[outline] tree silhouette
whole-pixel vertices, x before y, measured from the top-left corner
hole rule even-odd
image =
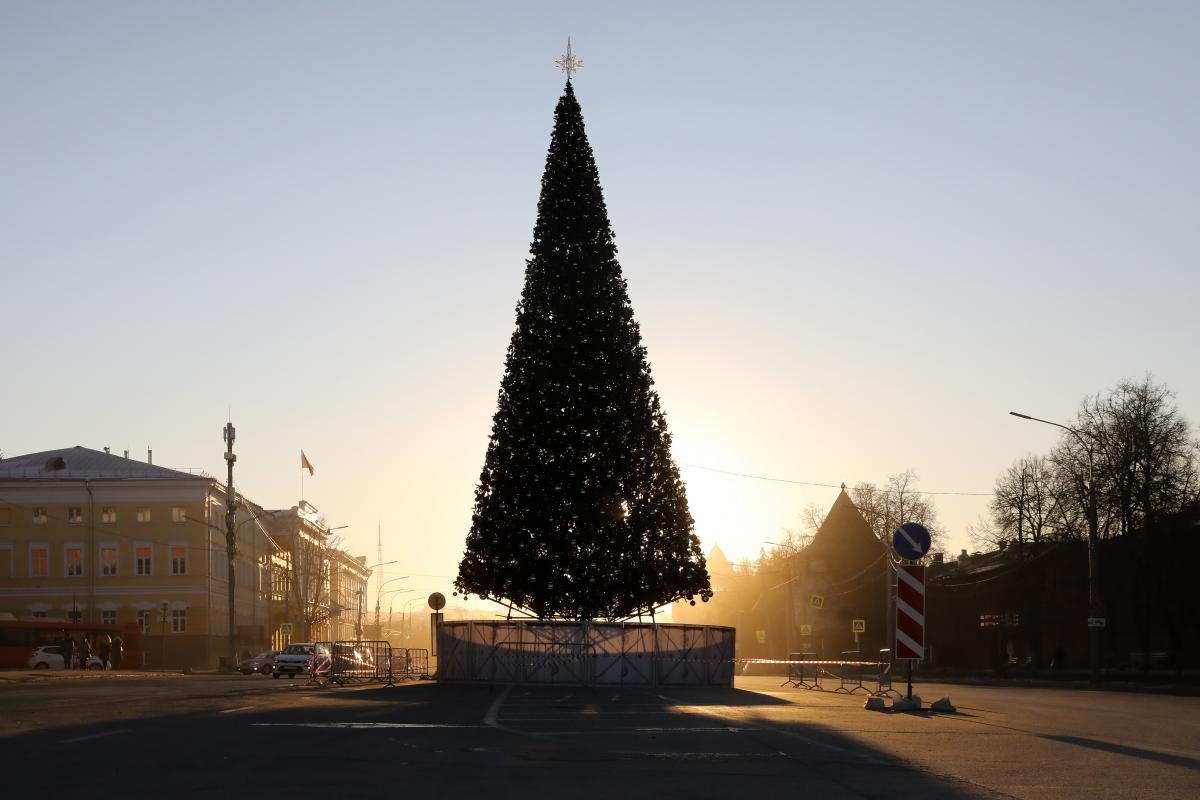
[[[526,274],[485,462],[477,490],[472,524],[455,584],[458,591],[512,604],[544,618],[623,619],[684,597],[708,599],[712,593],[681,479],[670,453],[670,439],[620,268],[595,162],[570,80],[557,105]]]

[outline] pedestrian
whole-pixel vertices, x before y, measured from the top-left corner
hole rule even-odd
[[[111,637],[106,633],[104,638],[99,641],[98,654],[102,662],[102,668],[106,670],[110,668],[111,642]]]
[[[64,631],[64,638],[61,644],[64,663],[64,669],[69,669],[73,668],[73,659],[74,643],[69,634]]]
[[[81,634],[79,646],[79,668],[85,671],[88,667],[88,661],[91,655],[91,646],[89,641],[86,636]]]
[[[123,659],[123,640],[119,634],[113,638],[112,649],[112,668],[115,670],[120,669]]]

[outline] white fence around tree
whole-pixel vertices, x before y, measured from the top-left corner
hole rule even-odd
[[[584,623],[560,621],[443,621],[438,629],[437,676],[438,681],[621,686],[705,686],[728,687],[733,686],[735,631],[730,627],[675,624],[633,623]]]

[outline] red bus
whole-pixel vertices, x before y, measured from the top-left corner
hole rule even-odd
[[[43,619],[21,620],[0,620],[0,668],[26,668],[33,653],[38,647],[61,644],[67,637],[77,641],[81,634],[91,640],[92,654],[96,654],[100,642],[106,635],[114,638],[119,635],[123,642],[122,669],[138,668],[143,665],[142,633],[140,627],[134,623],[110,625],[81,623]]]

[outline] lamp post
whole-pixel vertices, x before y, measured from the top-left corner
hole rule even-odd
[[[380,609],[380,599],[379,594],[382,590],[382,586],[391,580],[380,583],[380,584],[377,588],[377,600],[375,612],[375,624],[378,628],[379,623]],[[367,569],[373,570],[374,568],[398,563],[397,559],[389,561],[384,561],[368,566]],[[380,577],[382,578],[382,573]]]
[[[1010,415],[1023,419],[1042,423],[1060,428],[1069,432],[1078,440],[1087,456],[1088,462],[1088,474],[1085,512],[1088,524],[1088,611],[1090,618],[1104,618],[1104,605],[1099,595],[1098,578],[1098,505],[1095,481],[1094,459],[1092,448],[1078,430],[1069,426],[1010,410]],[[1088,637],[1089,655],[1089,680],[1094,683],[1099,681],[1099,672],[1100,628],[1092,626],[1089,619],[1089,633]]]
[[[248,517],[233,525],[233,514],[227,510],[226,525],[224,529],[205,520],[192,517],[184,517],[185,521],[198,523],[213,530],[225,532],[229,567],[228,580],[229,625],[228,638],[229,656],[231,660],[231,668],[237,664],[236,656],[237,644],[234,612],[235,592],[234,578],[235,574],[234,564],[237,553],[236,542],[241,528],[250,522],[258,523],[262,517],[250,511]],[[236,509],[244,506],[244,498],[233,498],[231,508]],[[232,435],[227,433],[227,440],[232,448]],[[230,464],[230,475],[232,475],[232,463],[237,460],[235,455]]]

